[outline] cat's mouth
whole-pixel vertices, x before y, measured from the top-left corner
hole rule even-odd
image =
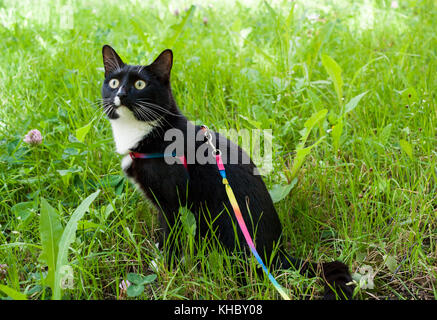
[[[132,118],[132,115],[136,117],[131,107],[122,102],[119,96],[116,96],[116,97],[105,102],[103,106],[104,108],[104,112],[108,117],[109,119],[113,120],[117,119],[121,117],[126,117],[129,113],[129,117]],[[140,120],[142,119],[137,119]]]

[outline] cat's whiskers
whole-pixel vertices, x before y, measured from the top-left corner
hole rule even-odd
[[[105,112],[101,113],[101,115],[105,114],[109,117],[112,118],[115,112],[115,107],[113,104],[112,99],[101,99],[101,102],[103,107],[103,111]]]
[[[96,109],[93,111],[91,118],[94,118],[98,112],[97,121],[97,123],[99,123],[103,116],[108,114],[108,112],[111,108],[109,99],[96,98],[97,101],[89,102],[91,101],[86,101],[84,108],[88,108],[88,107]],[[103,113],[102,111],[101,107],[102,109],[103,107]]]
[[[133,108],[132,110],[133,112],[137,117],[140,120],[149,122],[152,121],[148,114],[144,112],[141,108]]]
[[[104,113],[109,114],[109,111],[112,111],[113,107],[113,105],[111,104],[105,104],[104,103],[103,108]]]
[[[101,113],[102,117],[104,113],[105,114],[110,118],[113,118],[114,113],[116,112],[115,109],[114,105],[110,103],[103,105],[103,111],[105,112]]]
[[[156,134],[158,134],[157,130],[158,131],[159,130],[162,134],[163,136],[165,133],[165,131],[163,127],[163,120],[167,121],[168,124],[168,121],[162,116],[160,117],[159,115],[155,115],[156,120],[158,125],[156,127],[157,129]],[[149,111],[150,113],[150,110]],[[153,114],[152,115],[153,117]]]
[[[167,126],[173,127],[173,125],[167,120],[165,116],[154,110],[153,109],[153,108],[146,104],[144,104],[140,102],[136,102],[135,105],[139,107],[142,111],[147,113],[152,116],[156,118],[161,126],[165,124],[162,122],[164,122],[169,125]],[[160,127],[160,130],[161,128],[163,134],[165,133],[163,128]],[[166,113],[168,112],[163,112]]]
[[[137,101],[141,102],[140,103],[145,105],[151,108],[155,108],[156,110],[161,111],[170,115],[178,117],[183,117],[183,115],[174,113],[170,111],[162,106],[152,103],[146,99],[138,99]]]
[[[148,122],[154,122],[158,124],[158,126],[154,126],[160,128],[161,122],[159,118],[155,119],[152,119],[153,115],[147,112],[144,109],[136,107],[137,108],[133,108],[133,112],[137,115],[137,118],[144,120],[145,120]]]
[[[172,124],[164,117],[166,116],[161,115],[157,112],[149,108],[145,105],[143,105],[140,103],[136,102],[135,105],[139,107],[143,112],[148,114],[157,119],[162,126],[164,120],[168,125],[172,127]]]
[[[160,106],[152,104],[146,102],[142,102],[144,105],[151,109],[154,109],[161,112],[172,116],[179,117],[183,117],[183,115],[180,115],[172,112]]]
[[[145,108],[137,103],[133,104],[138,108],[133,108],[134,112],[138,112],[137,114],[141,114],[140,118],[145,117],[143,118],[149,119],[147,120],[151,122],[153,121],[159,124],[154,127],[160,130],[164,133],[164,128],[162,127],[163,123],[162,120],[164,120],[168,122],[164,117],[158,114],[153,112],[149,109]],[[154,132],[153,130],[152,134],[156,134],[155,130]],[[152,120],[152,117],[157,118]]]

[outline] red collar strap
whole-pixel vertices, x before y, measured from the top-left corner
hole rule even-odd
[[[176,156],[175,153],[168,154],[162,153],[146,153],[130,152],[129,154],[132,160],[137,159],[147,159],[160,158],[171,157],[175,157],[179,158],[179,159],[184,166],[186,170],[188,170],[186,158],[184,155],[180,156]]]

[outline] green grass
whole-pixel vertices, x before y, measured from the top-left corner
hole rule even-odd
[[[195,7],[192,11],[183,11],[192,3],[164,1],[150,6],[140,1],[121,6],[118,1],[71,1],[74,10],[73,29],[61,25],[62,10],[50,6],[48,23],[40,18],[39,6],[33,2],[0,1],[0,264],[7,265],[7,270],[0,274],[0,284],[27,295],[28,299],[51,299],[52,293],[47,284],[47,266],[40,258],[42,247],[39,228],[42,196],[53,207],[65,228],[73,212],[83,200],[97,190],[102,190],[79,224],[67,259],[74,272],[74,287],[63,291],[64,299],[104,299],[127,298],[118,285],[132,273],[146,275],[154,273],[158,276],[137,299],[279,299],[269,280],[257,277],[254,260],[247,264],[242,257],[224,255],[218,245],[202,243],[196,255],[189,251],[190,236],[183,228],[178,231],[186,250],[186,262],[169,266],[160,259],[154,244],[157,240],[157,213],[124,178],[120,166],[120,156],[115,153],[109,124],[102,115],[98,102],[103,75],[101,49],[103,44],[111,44],[127,63],[148,65],[164,48],[172,48],[175,58],[172,74],[173,93],[180,108],[192,121],[206,124],[215,129],[273,129],[274,169],[264,179],[269,189],[278,184],[285,185],[291,182],[290,171],[305,121],[316,112],[327,108],[328,114],[310,133],[307,146],[326,136],[309,154],[297,174],[298,182],[286,198],[275,204],[285,230],[283,240],[290,253],[303,258],[326,261],[337,259],[348,264],[359,282],[360,268],[371,266],[374,278],[374,288],[356,287],[355,299],[437,299],[437,183],[437,112],[436,103],[437,81],[437,8],[434,0],[399,0],[399,8],[391,8],[391,1],[327,1],[278,1],[269,5],[262,1],[253,1],[252,5],[228,2]],[[293,271],[277,272],[277,278],[293,298],[320,298],[322,283],[301,276]],[[321,57],[325,55],[331,57],[341,69],[342,95],[338,93]],[[43,133],[43,144],[31,148],[22,141],[25,134],[35,127]],[[367,91],[355,108],[343,117],[340,135],[334,135],[345,105],[354,97]],[[83,142],[76,140],[76,130],[92,122]],[[149,264],[156,259],[158,270],[150,271]],[[238,275],[238,265],[247,268],[245,275]],[[246,278],[246,285],[238,284],[238,277]],[[0,289],[0,297],[12,296]],[[172,13],[177,7],[181,13],[178,17]]]

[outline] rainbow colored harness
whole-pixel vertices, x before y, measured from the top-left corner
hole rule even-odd
[[[222,182],[225,187],[226,192],[231,205],[240,228],[249,247],[252,253],[275,288],[284,300],[290,300],[290,298],[282,287],[268,270],[258,253],[244,221],[243,217],[236,198],[226,176],[226,171],[222,159],[220,150],[216,148],[212,141],[212,137],[207,126],[203,125],[201,127],[208,142],[213,151],[213,156],[215,157],[217,166],[220,174],[222,178]],[[132,159],[138,158],[143,159],[147,159],[167,157],[175,157],[175,154],[166,154],[156,153],[146,154],[133,152],[129,152]],[[188,173],[187,162],[185,156],[178,157]]]

